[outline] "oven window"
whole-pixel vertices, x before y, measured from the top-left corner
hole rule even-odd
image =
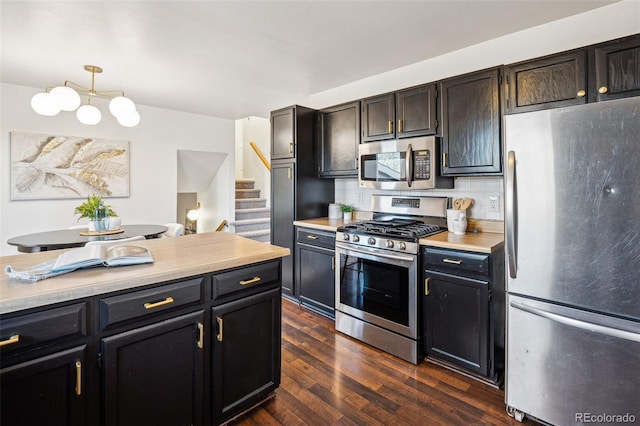
[[[405,326],[409,326],[409,271],[406,267],[402,267],[342,254],[340,260],[341,271],[340,294],[340,302],[354,308]]]
[[[381,153],[361,156],[361,178],[368,181],[391,182],[397,182],[406,181],[406,152],[392,152],[390,153]]]

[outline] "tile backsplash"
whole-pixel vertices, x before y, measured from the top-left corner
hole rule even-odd
[[[494,220],[504,220],[504,194],[502,177],[457,177],[453,189],[446,189],[399,191],[390,191],[366,189],[359,188],[357,179],[335,179],[335,202],[353,205],[357,210],[370,211],[371,195],[376,194],[413,196],[446,196],[452,199],[465,197],[474,199],[472,207],[467,211],[467,216],[475,219]],[[498,197],[498,211],[490,211],[490,197]]]

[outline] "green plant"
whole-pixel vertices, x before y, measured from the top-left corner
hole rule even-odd
[[[345,204],[340,204],[341,211],[344,213],[347,213],[352,212],[356,209],[351,205]]]
[[[101,205],[108,210],[110,216],[117,216],[116,212],[108,205],[103,202],[102,196],[93,194],[87,197],[87,201],[81,204],[75,208],[74,213],[75,215],[79,215],[78,220],[86,217],[87,218],[92,219],[94,215],[96,209]]]

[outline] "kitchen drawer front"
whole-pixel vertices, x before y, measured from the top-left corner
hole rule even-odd
[[[102,330],[132,319],[139,319],[179,308],[188,305],[201,302],[203,298],[202,284],[205,277],[199,277],[190,280],[164,285],[154,288],[106,298],[100,300],[100,326]]]
[[[266,290],[280,285],[280,261],[274,261],[267,263],[254,265],[223,273],[213,275],[212,282],[212,300],[218,302],[223,301],[228,301],[236,297],[244,297],[248,294]]]
[[[298,228],[297,235],[297,242],[300,243],[316,246],[331,249],[335,249],[335,233],[328,233],[320,232],[302,228]]]
[[[87,303],[79,303],[71,305],[0,320],[0,350],[4,354],[17,349],[46,345],[48,343],[57,343],[62,339],[80,338],[87,335]]]
[[[440,270],[459,275],[465,275],[470,274],[474,276],[480,275],[483,276],[489,276],[490,272],[490,255],[486,254],[474,253],[452,250],[429,248],[425,248],[423,252],[424,258],[424,268],[429,269]]]

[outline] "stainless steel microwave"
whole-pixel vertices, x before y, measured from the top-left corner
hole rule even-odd
[[[440,176],[439,158],[440,140],[434,136],[429,136],[394,140],[364,143],[359,145],[358,165],[359,169],[358,174],[359,187],[390,190],[417,190],[439,188],[454,188],[453,178]]]

